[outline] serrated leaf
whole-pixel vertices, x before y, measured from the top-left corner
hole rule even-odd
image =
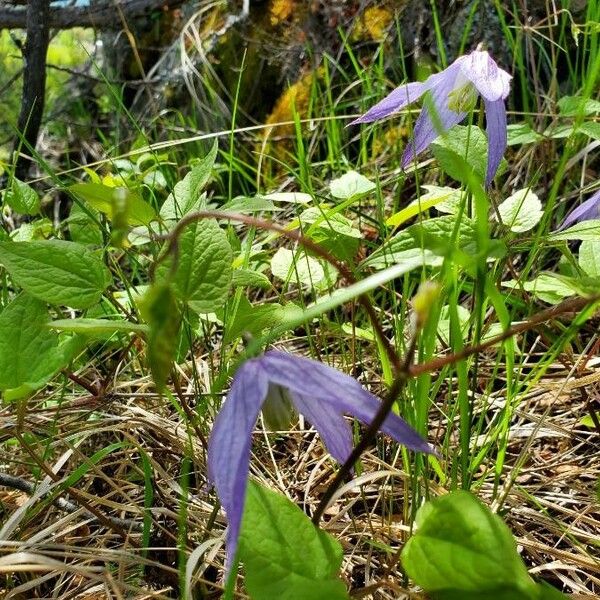
[[[302,212],[299,218],[300,223],[317,227],[342,235],[358,239],[363,238],[360,230],[353,226],[352,221],[338,212],[336,212],[329,206],[324,204],[322,205],[309,208]]]
[[[519,123],[517,124],[511,124],[507,126],[507,143],[509,146],[516,145],[523,145],[537,142],[544,139],[544,137],[531,128],[529,124],[525,123]]]
[[[511,195],[498,206],[498,211],[502,220],[502,223],[515,233],[522,233],[533,229],[541,219],[543,215],[542,205],[537,195],[527,188],[519,190]]]
[[[41,240],[45,239],[51,235],[53,231],[53,224],[49,219],[43,218],[27,223],[23,223],[15,230],[10,234],[10,238],[14,241],[24,241]]]
[[[562,139],[567,138],[572,135],[575,131],[573,124],[559,124],[557,125],[552,125],[544,132],[544,136],[548,137],[552,139]]]
[[[81,183],[72,185],[68,189],[75,194],[88,205],[98,211],[103,213],[112,220],[124,219],[128,225],[147,225],[157,218],[156,212],[152,206],[145,202],[138,192],[124,187],[112,187],[96,183]]]
[[[147,338],[147,358],[157,390],[161,392],[164,388],[168,379],[176,353],[178,342],[178,334],[181,321],[181,317],[173,289],[170,285],[160,282],[151,286],[139,302],[140,312],[148,324],[150,329]]]
[[[586,240],[582,242],[579,248],[579,254],[578,259],[579,265],[585,273],[591,277],[600,277],[600,239],[596,240]]]
[[[272,287],[272,284],[269,278],[263,273],[250,269],[238,268],[233,270],[232,277],[232,285],[235,287],[255,287],[263,289],[268,289]]]
[[[551,241],[566,240],[577,240],[584,241],[588,240],[593,241],[600,239],[600,220],[586,220],[580,222],[565,230],[554,232],[547,238]]]
[[[544,301],[554,305],[565,298],[579,293],[580,289],[575,280],[571,278],[550,272],[542,272],[537,277],[530,281],[520,283],[513,280],[504,281],[501,286],[525,290],[532,293]]]
[[[351,261],[358,251],[359,240],[362,236],[361,232],[353,226],[352,221],[325,204],[306,209],[299,217],[299,223],[308,226],[305,230],[305,234],[327,251],[342,260]]]
[[[343,554],[341,546],[332,536],[314,526],[308,517],[296,506],[284,497],[249,481],[242,527],[239,542],[239,555],[245,567],[246,576],[245,583],[252,600],[348,600],[348,595],[344,585],[338,576]]]
[[[218,147],[216,139],[210,151],[210,152],[186,174],[184,178],[174,186],[173,192],[167,197],[160,210],[160,216],[165,220],[178,220],[184,215],[190,212],[202,209],[205,203],[205,198],[202,194],[211,177],[217,155]]]
[[[581,124],[577,131],[582,132],[587,135],[591,138],[595,140],[600,140],[600,123],[592,121],[588,121]]]
[[[275,303],[266,303],[255,306],[251,305],[246,296],[241,296],[234,316],[226,321],[227,324],[224,337],[224,343],[229,343],[237,338],[246,332],[256,336],[260,335],[265,329],[274,327],[284,321],[285,310],[281,304]]]
[[[214,220],[204,219],[191,224],[184,229],[178,240],[177,264],[174,275],[171,280],[171,268],[173,257],[169,257],[161,263],[157,270],[157,279],[164,281],[170,280],[178,299],[186,303],[195,311],[199,313],[213,312],[222,306],[227,299],[232,277],[232,250],[225,233]]]
[[[506,598],[535,599],[537,594],[536,586],[517,552],[515,540],[505,523],[467,491],[456,491],[438,498],[424,505],[417,514],[417,532],[409,539],[402,552],[402,563],[409,576],[429,594],[436,598]],[[511,590],[515,595],[508,595]]]
[[[488,149],[487,139],[483,131],[478,126],[463,126],[457,125],[436,139],[431,145],[432,152],[445,173],[457,181],[466,183],[465,175],[459,163],[454,159],[453,154],[463,158],[469,166],[476,174],[480,180],[484,179],[486,173]]]
[[[47,327],[49,316],[45,303],[25,294],[20,294],[0,312],[0,390],[11,390],[11,397],[15,398],[42,387],[54,374],[72,359],[74,348],[70,342],[60,344],[59,335]]]
[[[330,192],[333,197],[344,200],[349,199],[357,199],[375,190],[377,185],[356,171],[352,170],[330,182]]]
[[[272,258],[270,263],[273,276],[283,281],[297,283],[309,287],[313,287],[321,282],[325,279],[325,273],[321,264],[314,258],[309,256],[301,250],[295,253],[288,249],[283,247],[278,249]]]
[[[71,207],[70,213],[67,222],[71,239],[72,241],[84,244],[96,246],[101,246],[104,241],[102,231],[97,221],[92,218],[80,205],[74,202]],[[93,209],[89,208],[88,211],[95,215],[99,214]]]
[[[5,191],[5,202],[17,213],[24,215],[33,215],[39,213],[41,205],[39,197],[37,193],[32,187],[16,178],[13,178],[10,190]]]
[[[0,242],[0,262],[6,269],[17,284],[30,294],[51,304],[69,306],[73,308],[86,308],[98,302],[111,281],[110,273],[99,257],[85,246],[74,242],[59,240],[15,242]]]
[[[587,116],[600,113],[600,101],[589,98],[583,98],[579,96],[563,96],[557,103],[559,110],[562,115],[571,117],[581,115]]]

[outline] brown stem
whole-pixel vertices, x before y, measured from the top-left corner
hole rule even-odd
[[[376,437],[380,428],[391,410],[396,399],[410,377],[410,366],[412,362],[419,333],[415,332],[409,347],[392,384],[385,398],[372,421],[369,425],[358,443],[337,472],[335,477],[326,490],[312,518],[313,523],[318,526],[320,520],[337,490],[350,474],[356,462]]]
[[[350,473],[355,463],[375,438],[380,428],[391,409],[397,396],[409,378],[437,370],[446,365],[455,363],[480,352],[519,333],[531,330],[543,322],[550,320],[560,315],[581,310],[586,306],[600,300],[600,293],[587,298],[572,298],[539,313],[527,321],[511,327],[501,334],[479,344],[467,346],[460,351],[419,365],[411,365],[416,340],[415,336],[399,371],[389,391],[378,412],[361,439],[348,458],[340,468],[334,479],[325,492],[312,519],[314,524],[318,525],[320,519],[336,491]]]
[[[568,313],[578,312],[588,305],[600,300],[600,293],[587,297],[581,297],[568,299],[559,304],[538,313],[526,321],[513,326],[502,333],[479,344],[466,346],[458,352],[449,355],[436,358],[426,363],[411,366],[409,370],[411,377],[438,370],[446,365],[455,363],[495,345],[517,334],[531,330],[539,325],[556,317]]]
[[[283,236],[300,244],[336,268],[347,282],[351,284],[356,283],[356,278],[350,268],[343,262],[336,258],[314,241],[295,230],[290,230],[271,221],[248,216],[236,213],[214,210],[205,210],[188,213],[180,220],[171,232],[164,237],[167,241],[167,250],[159,259],[154,267],[168,256],[176,255],[178,239],[185,227],[199,220],[210,218],[231,220],[255,227],[276,232]],[[362,294],[358,297],[358,301],[365,310],[369,318],[371,325],[384,348],[389,360],[397,372],[401,369],[402,361],[386,337],[373,307],[367,294]]]

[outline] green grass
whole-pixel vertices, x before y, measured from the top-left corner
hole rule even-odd
[[[424,185],[447,185],[465,192],[443,245],[444,261],[436,267],[422,266],[365,292],[383,331],[400,357],[415,339],[414,362],[421,364],[451,354],[548,309],[548,296],[524,288],[544,271],[581,278],[577,243],[551,241],[550,235],[598,175],[598,157],[585,132],[509,146],[506,167],[487,195],[474,181],[456,182],[432,159],[417,170],[401,171],[398,161],[417,117],[409,110],[382,124],[345,128],[349,116],[363,111],[424,65],[413,65],[398,40],[365,50],[354,45],[348,31],[340,31],[340,55],[324,57],[303,102],[291,103],[287,122],[269,126],[248,125],[243,119],[243,62],[235,87],[228,93],[229,127],[209,114],[189,115],[182,109],[150,124],[139,119],[124,106],[120,89],[102,81],[103,96],[119,126],[104,134],[105,159],[86,167],[100,176],[119,175],[119,159],[150,152],[169,187],[149,188],[140,173],[123,173],[124,183],[158,209],[194,162],[206,154],[214,136],[221,148],[207,192],[210,203],[218,208],[237,198],[278,191],[310,194],[310,204],[284,203],[254,215],[290,228],[307,208],[321,207],[322,225],[301,224],[303,234],[339,254],[340,238],[323,232],[341,214],[363,233],[352,259],[340,254],[359,282],[376,272],[363,260],[384,249],[399,232],[442,215],[432,207],[396,229],[384,224],[388,217],[426,193]],[[180,356],[164,396],[156,393],[151,380],[144,340],[118,333],[106,340],[90,340],[73,362],[29,398],[3,404],[0,414],[0,469],[34,482],[46,476],[39,463],[59,473],[47,483],[55,492],[76,487],[84,507],[141,523],[141,535],[97,534],[74,513],[65,515],[49,505],[20,512],[14,498],[0,486],[0,528],[14,518],[3,552],[15,551],[34,538],[39,556],[64,560],[89,588],[99,580],[124,594],[150,587],[162,590],[159,597],[185,597],[185,590],[206,598],[222,589],[223,552],[220,543],[224,524],[206,482],[206,436],[245,346],[241,335],[224,344],[223,337],[240,317],[243,298],[254,308],[276,303],[306,309],[321,301],[328,308],[288,327],[269,322],[253,338],[337,366],[383,397],[398,374],[357,298],[332,307],[327,295],[349,283],[333,276],[316,286],[302,278],[303,257],[285,280],[271,276],[271,260],[279,248],[297,251],[298,244],[261,226],[223,223],[238,267],[270,277],[271,286],[238,285],[221,310],[200,317],[187,308],[182,317]],[[345,542],[344,576],[355,591],[375,582],[390,568],[397,598],[410,589],[393,554],[413,529],[415,513],[424,500],[460,487],[475,492],[503,516],[525,547],[525,561],[567,592],[598,594],[598,556],[591,540],[598,522],[596,483],[598,473],[597,432],[579,425],[592,406],[592,391],[565,393],[567,380],[594,372],[598,338],[592,308],[581,313],[560,315],[480,353],[409,379],[393,407],[438,448],[439,457],[415,456],[382,438],[363,457],[356,474],[365,485],[359,491],[346,488],[324,526]],[[555,125],[597,122],[598,115],[562,116],[556,104],[564,95],[599,100],[600,52],[598,37],[600,3],[591,0],[577,22],[567,10],[548,17],[555,27],[516,22],[520,4],[495,3],[505,41],[511,51],[515,90],[509,99],[509,124],[526,123],[542,135]],[[307,507],[314,507],[337,468],[305,426],[280,435],[259,432],[255,437],[252,476]],[[151,283],[150,266],[164,250],[165,223],[156,228],[151,243],[114,248],[107,244],[115,222],[95,212],[87,227],[99,229],[105,242],[103,254],[115,280],[102,302],[103,313],[132,321],[143,321],[135,299],[138,289]],[[539,195],[544,212],[533,230],[516,235],[494,221],[495,208],[517,189],[530,188]],[[59,188],[90,179],[82,167],[69,163],[58,167],[40,156],[38,166],[45,175],[34,183],[48,193],[47,215]],[[350,201],[331,197],[329,183],[352,169],[376,183],[374,191]],[[437,281],[441,291],[422,330],[415,331],[413,299],[424,281]],[[0,270],[0,297],[5,307],[19,290],[6,273]],[[438,20],[433,24],[440,65],[450,61],[443,46],[444,33]],[[476,223],[471,254],[460,244],[469,217]],[[488,262],[484,254],[494,239],[505,243],[505,254]],[[24,586],[27,579],[17,574],[5,578],[6,589]],[[52,307],[51,318],[82,316],[64,307]],[[73,576],[55,576],[66,591],[78,588]],[[206,97],[220,96],[218,84],[207,75]],[[81,546],[106,570],[95,576]],[[53,237],[68,237],[68,223],[54,223]],[[47,522],[63,518],[56,544]],[[579,575],[557,568],[543,569],[560,560]],[[41,578],[34,586],[43,597],[47,584]],[[95,399],[89,391],[97,384],[104,391]],[[10,231],[26,220],[17,218],[5,228]],[[572,44],[574,22],[579,32],[577,47]],[[378,598],[392,597],[381,587]],[[512,289],[501,285],[514,278]]]

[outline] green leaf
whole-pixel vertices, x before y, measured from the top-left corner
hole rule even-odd
[[[0,262],[6,269],[17,284],[30,294],[51,304],[69,306],[73,308],[86,308],[98,302],[104,291],[111,282],[110,273],[97,254],[80,244],[61,240],[14,242],[0,242]]]
[[[343,555],[341,545],[330,535],[314,526],[308,517],[285,497],[249,482],[239,545],[239,557],[244,563],[246,575],[245,583],[252,600],[347,600],[348,596],[344,585],[338,576]]]
[[[21,181],[13,177],[11,188],[5,194],[5,202],[17,213],[24,215],[33,215],[39,213],[41,205],[38,195],[34,189],[26,183]]]
[[[60,344],[59,335],[46,327],[49,319],[46,304],[26,294],[19,294],[0,314],[0,391],[12,390],[10,397],[14,398],[24,395],[43,386],[56,372],[70,361],[73,355],[74,348],[70,341]]]
[[[407,543],[402,552],[402,563],[409,576],[429,594],[436,598],[482,598],[524,598],[536,598],[536,587],[517,552],[515,540],[505,523],[467,491],[456,491],[429,502],[420,509],[417,515],[417,532]]]
[[[270,200],[274,202],[279,202],[291,204],[309,204],[313,201],[313,197],[310,194],[301,192],[276,192],[264,195],[263,198]]]
[[[529,124],[525,123],[519,123],[517,124],[511,124],[507,126],[507,142],[509,146],[516,145],[523,145],[537,142],[544,139],[544,137],[531,128]]]
[[[27,223],[23,223],[15,230],[10,234],[10,238],[14,241],[31,241],[36,239],[41,240],[45,239],[53,233],[53,224],[49,219],[41,218]]]
[[[537,595],[535,596],[535,600],[566,600],[573,597],[564,594],[555,588],[544,582],[539,582],[536,586]]]
[[[102,246],[104,242],[103,234],[98,222],[87,213],[90,212],[95,215],[99,213],[90,207],[87,212],[78,204],[74,202],[71,207],[70,213],[67,220],[70,236],[72,241],[88,245],[97,246]]]
[[[579,250],[578,262],[583,271],[590,277],[600,277],[600,239],[594,240],[586,240],[581,243]]]
[[[324,204],[309,208],[302,212],[299,218],[301,224],[310,225],[314,228],[321,228],[330,232],[358,239],[362,238],[362,234],[359,229],[353,226],[352,221],[344,216],[328,205]]]
[[[463,192],[454,188],[431,185],[424,185],[420,187],[428,191],[416,198],[405,207],[392,215],[386,221],[386,225],[396,227],[416,216],[434,207],[440,212],[454,214],[458,211]]]
[[[386,268],[394,264],[399,264],[405,261],[411,262],[421,259],[423,266],[439,266],[444,262],[442,257],[430,251],[417,246],[414,238],[408,230],[403,230],[383,244],[361,263],[361,268],[368,268],[381,269]]]
[[[524,282],[518,282],[514,280],[503,281],[501,286],[519,289],[521,288],[532,293],[544,301],[551,304],[557,304],[563,299],[580,293],[580,288],[574,279],[565,276],[550,272],[541,272],[537,277],[530,281]]]
[[[242,214],[251,214],[261,212],[271,212],[283,210],[274,205],[272,201],[260,196],[249,197],[239,196],[217,209],[223,212],[228,212]]]
[[[174,187],[173,191],[167,198],[160,210],[160,216],[165,220],[178,220],[184,215],[190,212],[202,209],[205,203],[205,198],[202,194],[211,177],[217,155],[218,147],[216,139],[208,155],[192,168],[185,176],[182,181],[178,182]]]
[[[579,421],[579,425],[580,425],[587,428],[594,429],[595,429],[596,425],[593,418],[590,414],[585,414]]]
[[[264,273],[250,269],[238,268],[233,270],[232,277],[232,285],[235,287],[255,287],[263,289],[268,289],[272,288],[272,284],[269,278]]]
[[[595,140],[600,140],[600,123],[592,121],[588,121],[581,124],[577,131],[582,132],[587,135],[591,138]]]
[[[178,241],[177,264],[172,281],[176,295],[182,301],[187,303],[195,312],[202,313],[213,312],[224,304],[228,295],[232,277],[232,250],[225,233],[214,220],[204,219],[191,224],[185,228]],[[169,280],[173,257],[167,257],[157,269],[157,278],[165,281]]]
[[[565,230],[552,233],[548,238],[550,241],[567,240],[577,240],[584,241],[588,240],[593,241],[600,239],[600,220],[586,220],[580,222]]]
[[[357,199],[368,194],[376,189],[376,185],[371,181],[356,171],[352,170],[330,182],[330,192],[333,197],[344,200],[351,199]]]
[[[337,211],[338,209],[322,204],[322,205],[309,208],[302,213],[299,218],[300,223],[308,226],[305,230],[305,234],[327,251],[342,260],[352,261],[358,249],[359,241],[362,237],[360,230],[354,227],[351,221]]]
[[[122,187],[112,187],[96,183],[81,183],[72,185],[68,189],[79,197],[91,207],[107,215],[107,217],[115,222],[121,218],[125,220],[128,225],[147,225],[157,218],[154,208],[142,199],[138,192]]]
[[[509,228],[512,232],[521,233],[531,230],[541,219],[543,215],[542,205],[537,195],[527,188],[525,188],[514,193],[505,200],[497,207],[503,224]]]
[[[64,331],[94,337],[104,337],[118,332],[133,333],[147,333],[150,329],[145,325],[122,320],[113,320],[94,318],[77,318],[75,319],[64,319],[54,320],[47,323],[47,327],[60,331]]]
[[[271,269],[273,276],[285,282],[291,282],[298,283],[307,287],[311,288],[322,282],[325,278],[325,272],[319,261],[302,251],[294,252],[286,248],[280,247],[271,259]]]
[[[151,286],[139,302],[140,311],[150,328],[147,338],[147,358],[157,390],[160,392],[164,389],[170,374],[173,362],[175,358],[178,342],[178,335],[181,318],[175,295],[171,286],[160,282]]]
[[[283,322],[286,312],[283,306],[277,303],[268,303],[255,306],[251,305],[247,298],[242,296],[239,301],[233,319],[228,319],[224,338],[224,343],[229,343],[241,336],[245,331],[257,337],[263,330],[273,327]]]
[[[579,96],[563,96],[557,103],[560,113],[564,116],[574,117],[579,115],[588,116],[600,113],[600,101],[588,98],[583,98]]]
[[[482,181],[485,177],[487,165],[488,146],[486,137],[483,131],[477,126],[463,126],[457,125],[444,134],[438,137],[431,145],[432,152],[446,174],[462,183],[466,183],[465,175],[460,165],[454,159],[453,155],[457,155],[465,160]]]

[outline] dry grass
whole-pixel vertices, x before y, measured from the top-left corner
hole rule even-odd
[[[23,406],[6,405],[0,413],[0,470],[36,484],[34,494],[0,486],[0,570],[8,599],[42,598],[73,599],[125,598],[172,598],[179,595],[178,544],[183,545],[187,563],[186,578],[194,597],[218,598],[222,591],[224,516],[213,510],[215,499],[205,480],[205,449],[191,422],[170,402],[154,394],[147,378],[115,383],[103,399],[82,396],[74,389],[57,389],[51,394],[40,394]],[[560,363],[522,397],[511,430],[508,458],[499,493],[494,495],[493,473],[484,465],[474,488],[501,513],[513,531],[531,573],[583,597],[596,597],[600,589],[600,560],[598,538],[600,519],[597,484],[600,474],[599,433],[579,424],[586,413],[584,399],[595,401],[600,378],[600,368],[591,362],[577,379]],[[397,553],[410,533],[410,479],[403,470],[398,451],[384,439],[363,458],[361,473],[342,488],[325,516],[324,526],[342,542],[345,552],[343,576],[355,597],[390,599],[419,597],[403,577]],[[302,422],[293,430],[281,436],[256,430],[251,476],[297,502],[307,512],[313,510],[336,469],[317,436]],[[192,397],[193,383],[181,378],[180,398],[197,407],[211,405],[210,397]],[[144,508],[145,489],[142,451],[153,473],[151,506]],[[76,496],[64,490],[65,479],[83,464],[87,470],[75,484]],[[502,407],[502,389],[486,399],[491,416]],[[181,465],[186,457],[190,460],[189,490],[182,490]],[[151,519],[149,546],[141,549],[144,514]],[[94,464],[93,453],[117,443],[122,444]],[[188,529],[183,540],[179,526],[183,506]],[[429,484],[430,495],[445,493],[442,484]],[[77,507],[59,507],[57,498],[67,499]],[[101,522],[89,510],[114,520]],[[570,357],[581,366],[583,358]]]

